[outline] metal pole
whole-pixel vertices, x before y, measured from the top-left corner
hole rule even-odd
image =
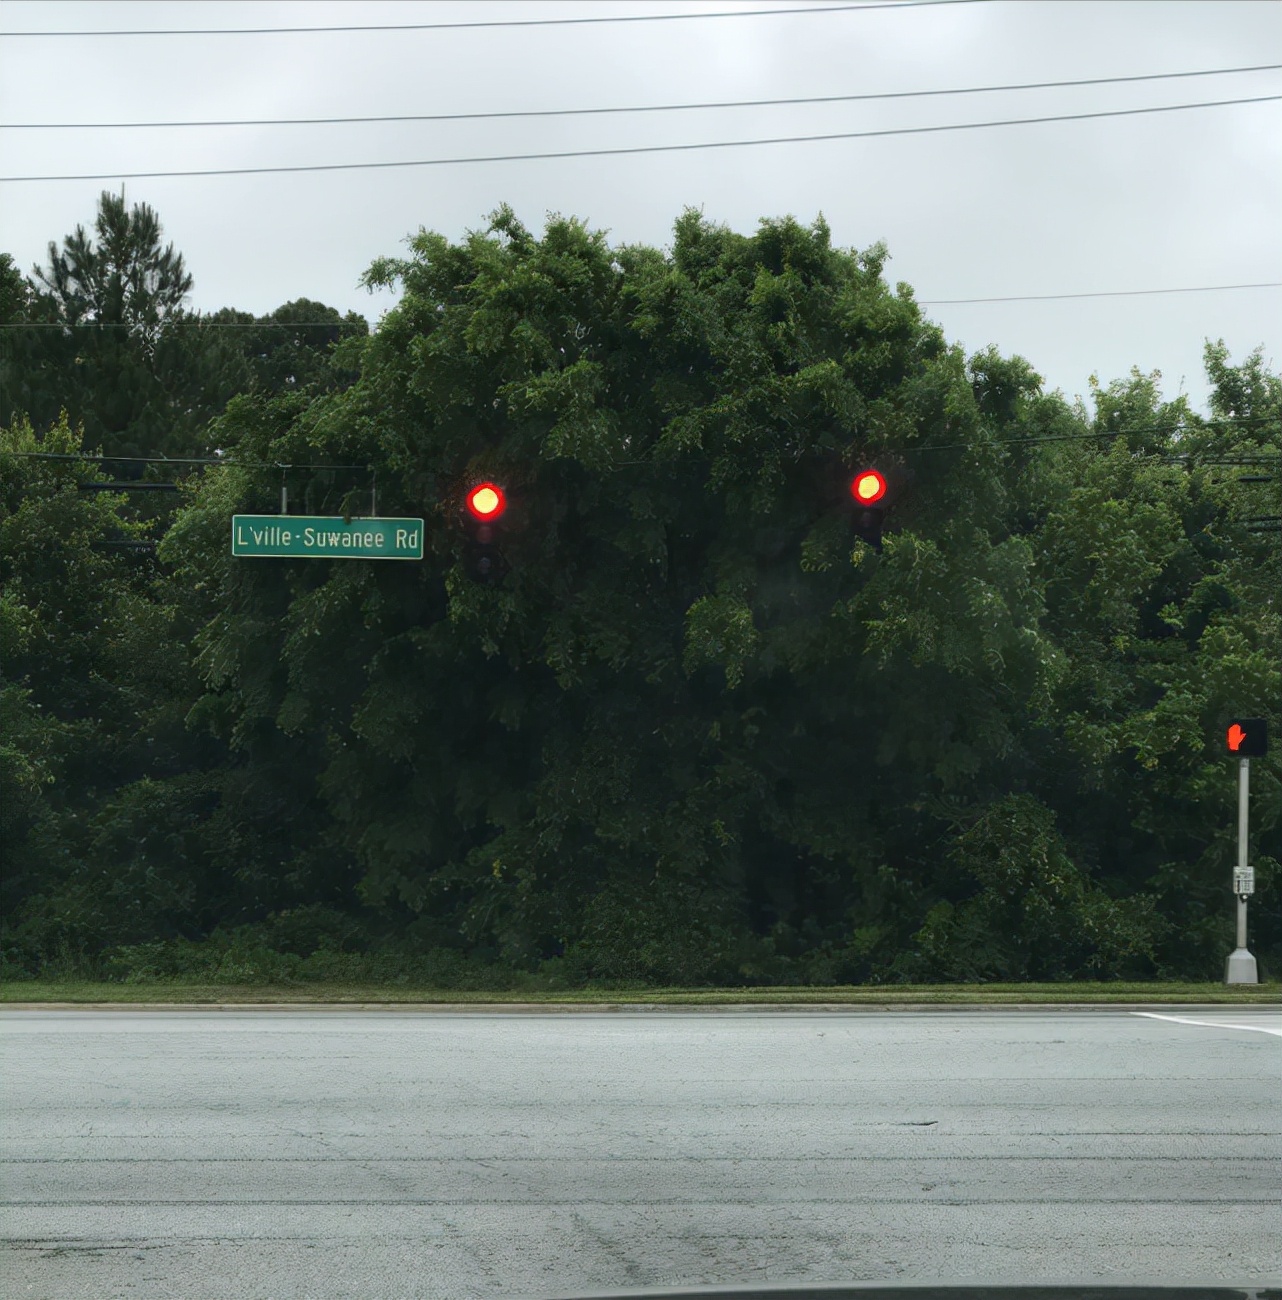
[[[1248,864],[1249,784],[1249,757],[1239,760],[1238,823],[1238,866],[1240,871],[1244,871]],[[1247,948],[1247,895],[1238,894],[1236,947],[1243,950]]]
[[[1225,984],[1258,984],[1258,972],[1256,959],[1247,949],[1247,893],[1237,892],[1236,947],[1226,960]],[[1240,758],[1239,763],[1238,806],[1238,853],[1235,877],[1235,892],[1239,887],[1238,883],[1245,876],[1248,864],[1249,790],[1249,758]]]

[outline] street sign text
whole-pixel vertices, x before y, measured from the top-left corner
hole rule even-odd
[[[308,558],[390,560],[421,560],[423,556],[424,520],[415,518],[355,518],[276,515],[234,515],[232,521],[232,552],[234,556],[258,558]]]

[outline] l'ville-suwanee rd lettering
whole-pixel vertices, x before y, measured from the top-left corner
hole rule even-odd
[[[388,539],[382,531],[357,531],[353,530],[329,531],[306,526],[301,531],[301,543],[307,549],[330,548],[382,550]],[[278,525],[258,527],[237,523],[237,544],[243,546],[252,545],[270,547],[289,546],[299,534],[297,529],[291,529]],[[398,528],[395,532],[395,548],[399,550],[413,549],[417,544],[417,532]]]
[[[301,531],[302,544],[306,547],[382,548],[386,542],[382,532],[323,531],[307,525]],[[238,524],[238,544],[275,547],[290,545],[298,533],[298,529],[289,529],[276,525],[255,528],[251,525]]]

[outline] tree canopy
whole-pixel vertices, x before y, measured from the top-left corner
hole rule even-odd
[[[218,449],[209,442],[209,425],[232,397],[243,392],[342,386],[352,379],[330,367],[332,345],[340,338],[367,333],[365,320],[302,298],[262,317],[228,308],[204,316],[185,307],[194,279],[172,243],[162,246],[163,231],[155,210],[142,203],[126,209],[124,196],[102,193],[92,236],[80,225],[58,245],[49,243],[47,265],[24,279],[6,254],[0,266],[0,423],[27,417],[38,429],[53,425],[66,410],[83,430],[87,445],[110,457],[200,457]]]
[[[201,433],[232,462],[206,470],[161,538],[154,575],[123,582],[119,602],[165,660],[140,684],[145,655],[126,653],[110,688],[144,723],[96,721],[119,739],[164,724],[173,743],[165,762],[122,767],[90,796],[60,772],[53,718],[32,721],[37,659],[17,657],[5,698],[26,720],[10,774],[31,857],[15,896],[12,961],[29,965],[55,944],[181,944],[235,931],[301,956],[343,942],[412,959],[443,953],[562,981],[743,982],[1215,977],[1230,938],[1235,772],[1219,747],[1223,717],[1279,714],[1277,540],[1250,521],[1276,511],[1277,481],[1242,483],[1241,462],[1277,457],[1282,384],[1256,353],[1234,367],[1221,345],[1207,345],[1212,417],[1162,399],[1157,377],[1136,373],[1093,392],[1094,414],[1046,391],[1030,363],[989,349],[968,358],[885,273],[886,248],[834,249],[826,224],[767,219],[748,237],[685,213],[669,250],[612,245],[578,221],[552,218],[539,239],[504,208],[458,244],[421,230],[405,258],[376,261],[365,282],[401,290],[376,332],[303,299],[276,314],[298,332],[243,339],[241,386]],[[362,515],[375,488],[380,513],[426,520],[422,564],[234,559],[227,538],[232,514],[276,511],[282,477],[307,514]],[[1252,769],[1256,949],[1266,963],[1282,956],[1280,764],[1274,754]],[[503,583],[471,581],[459,511],[467,488],[485,478],[505,486]],[[850,475],[871,466],[889,483],[882,549],[851,531]],[[13,461],[7,537],[27,537],[23,512],[69,496]],[[14,638],[48,619],[15,549]],[[84,819],[74,870],[53,863]],[[89,493],[75,508],[120,511]],[[32,445],[24,425],[5,448]]]

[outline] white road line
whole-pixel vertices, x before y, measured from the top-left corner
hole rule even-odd
[[[1183,1024],[1233,1029],[1250,1030],[1266,1033],[1282,1037],[1282,1025],[1276,1028],[1269,1027],[1264,1025],[1232,1023],[1216,1021],[1191,1019],[1157,1013],[1133,1012],[1128,1014]]]

